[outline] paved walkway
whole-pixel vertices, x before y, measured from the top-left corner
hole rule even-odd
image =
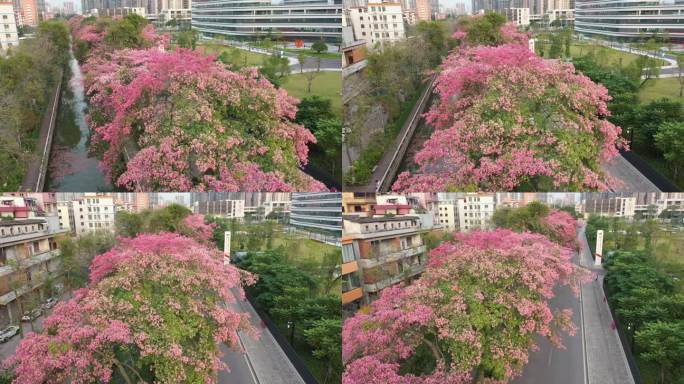
[[[40,131],[38,143],[32,158],[28,164],[28,167],[20,188],[21,191],[42,192],[46,176],[51,147],[58,107],[62,82],[62,72],[59,73],[59,81],[49,102],[48,107],[42,121]]]
[[[240,312],[247,312],[250,316],[252,326],[258,329],[260,335],[258,339],[240,332],[239,334],[243,348],[246,353],[246,363],[233,368],[229,374],[222,375],[222,383],[241,383],[245,382],[231,380],[237,376],[245,377],[244,369],[237,371],[244,367],[251,367],[257,384],[306,384],[266,327],[262,325],[261,319],[247,299],[243,301],[239,300],[230,307]],[[222,359],[230,364],[229,359]]]
[[[586,354],[589,384],[635,384],[617,331],[612,327],[613,319],[602,288],[603,278],[603,267],[593,267],[593,261],[585,233],[585,229],[581,228],[578,235],[581,248],[580,255],[580,264],[599,274],[598,280],[592,283],[584,284],[581,289],[583,298],[582,303],[584,318],[584,328],[586,340]]]

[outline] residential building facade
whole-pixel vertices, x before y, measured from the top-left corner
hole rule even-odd
[[[13,1],[0,1],[0,53],[19,45],[18,33],[15,12]]]
[[[74,220],[74,229],[72,230],[77,236],[85,233],[102,229],[105,230],[114,230],[115,217],[116,211],[115,199],[111,194],[87,193],[83,195],[83,197],[72,201],[72,208]]]
[[[27,198],[1,196],[0,204],[3,220],[0,220],[0,328],[12,324],[19,323],[20,319],[24,312],[47,298],[49,292],[45,292],[45,284],[52,280],[53,288],[57,285],[59,260],[59,251],[57,247],[57,238],[68,233],[60,228],[58,216],[54,215],[45,215],[44,211],[36,209]]]
[[[205,215],[218,216],[231,219],[243,219],[245,216],[245,200],[215,200],[213,201],[198,201],[194,202],[192,207],[193,213]]]
[[[349,17],[356,40],[364,40],[370,49],[392,43],[396,41],[404,39],[405,33],[401,3],[370,3],[365,7],[354,7],[349,9]]]
[[[356,298],[346,304],[362,305],[367,304],[378,298],[380,290],[401,282],[409,282],[418,277],[424,270],[427,259],[426,250],[421,234],[427,231],[421,227],[420,218],[412,215],[384,216],[367,217],[352,215],[344,216],[343,259],[346,263],[356,262],[358,269],[349,264],[349,269],[357,272],[361,280],[357,285],[353,277],[349,277],[349,291],[348,298]],[[358,288],[362,289],[362,296],[359,296]]]

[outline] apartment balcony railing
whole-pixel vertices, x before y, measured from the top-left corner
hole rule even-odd
[[[57,229],[59,221],[55,221],[56,225],[51,225],[47,221],[44,225],[44,229],[35,231],[28,233],[19,233],[7,234],[0,236],[0,246],[7,244],[35,240],[48,236],[56,235],[69,232],[63,229]]]
[[[342,304],[346,304],[354,301],[359,299],[363,297],[363,292],[361,288],[360,287],[342,293]]]
[[[399,283],[407,278],[409,278],[421,273],[425,270],[425,265],[420,264],[418,265],[414,265],[409,268],[405,269],[402,273],[386,278],[375,283],[368,283],[364,284],[364,291],[369,292],[376,292],[388,287]]]
[[[371,268],[391,262],[397,261],[414,256],[426,253],[426,245],[417,246],[393,251],[382,252],[375,257],[369,258],[362,258],[357,261],[363,269]]]
[[[55,249],[35,254],[22,260],[20,264],[21,269],[26,269],[38,264],[48,261],[59,256],[60,254],[60,249]],[[0,278],[1,278],[10,274],[13,272],[13,267],[6,265],[0,265]]]

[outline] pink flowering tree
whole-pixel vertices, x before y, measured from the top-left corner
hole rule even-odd
[[[531,232],[541,234],[546,236],[551,240],[563,246],[574,250],[578,250],[577,231],[579,224],[576,218],[567,211],[552,209],[540,202],[535,201],[518,208],[511,208],[505,207],[497,209],[494,213],[491,219],[491,223],[498,228],[507,228],[519,232]]]
[[[455,241],[443,243],[432,251],[428,265],[422,276],[410,286],[396,286],[385,289],[368,310],[360,312],[345,322],[343,330],[343,360],[346,366],[343,384],[372,384],[503,383],[519,375],[527,362],[529,351],[536,349],[535,335],[543,336],[562,349],[560,333],[574,334],[576,329],[571,320],[571,309],[552,311],[548,302],[554,295],[554,288],[560,285],[569,285],[576,294],[581,282],[589,279],[589,274],[571,262],[572,251],[557,244],[538,234],[513,232],[504,228],[494,231],[455,234]]]
[[[297,100],[259,76],[255,68],[246,69],[238,73],[230,71],[210,57],[195,51],[180,49],[171,52],[149,49],[116,51],[109,57],[91,56],[84,67],[87,91],[90,98],[89,121],[93,131],[93,147],[102,154],[102,168],[115,184],[128,190],[175,190],[266,191],[321,190],[325,187],[300,171],[308,160],[308,144],[316,142],[313,133],[294,122]]]
[[[237,330],[253,332],[245,313],[237,313],[225,306],[244,294],[242,287],[255,281],[252,275],[231,266],[224,265],[222,256],[214,249],[177,234],[161,233],[120,239],[120,245],[108,252],[97,256],[92,262],[89,288],[78,291],[72,300],[58,305],[44,323],[44,333],[31,334],[20,343],[16,354],[5,363],[15,371],[15,384],[49,383],[140,382],[187,383],[213,383],[217,369],[227,368],[220,360],[219,344],[238,345]]]
[[[94,23],[89,18],[72,21],[72,31],[75,42],[87,44],[83,69],[89,106],[87,119],[92,130],[91,150],[101,158],[100,166],[109,180],[118,187],[134,191],[204,191],[313,191],[324,190],[325,186],[304,173],[302,169],[308,162],[308,145],[316,142],[314,135],[306,128],[293,122],[297,111],[298,100],[288,95],[285,90],[276,88],[252,67],[235,73],[211,56],[185,49],[167,50],[169,36],[156,34],[153,27],[137,17],[126,17],[120,20],[100,19]]]
[[[606,88],[575,72],[571,64],[542,59],[531,52],[526,45],[506,44],[499,46],[465,47],[447,57],[442,64],[442,70],[436,82],[437,101],[424,117],[436,130],[415,156],[417,172],[400,174],[393,188],[404,191],[489,190],[605,190],[613,182],[600,165],[614,158],[626,144],[620,137],[621,129],[605,119],[610,115],[606,104],[610,99]]]
[[[196,214],[192,214],[183,219],[180,230],[179,232],[194,239],[201,244],[211,245],[211,240],[214,234],[214,230],[216,227],[216,223],[205,223],[205,219],[204,215]]]

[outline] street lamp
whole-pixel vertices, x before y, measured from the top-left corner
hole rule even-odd
[[[290,344],[293,345],[293,341],[294,331],[295,327],[294,322],[290,321],[287,322],[287,327],[290,331]]]

